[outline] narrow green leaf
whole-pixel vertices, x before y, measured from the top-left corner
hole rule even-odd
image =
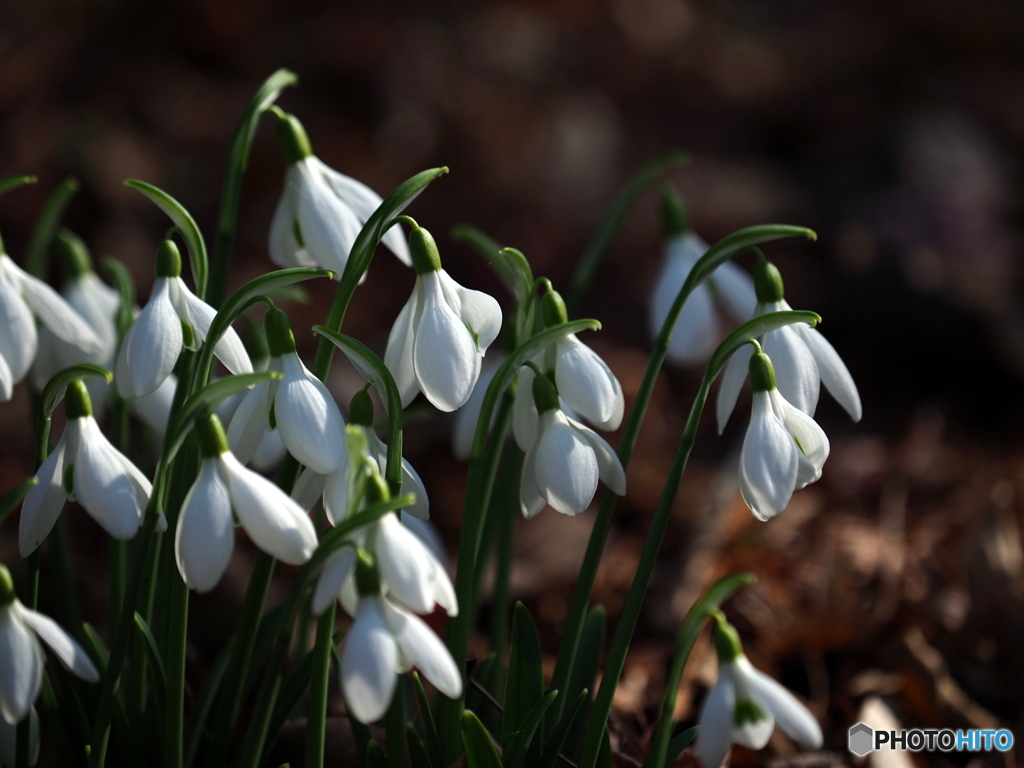
[[[152,669],[156,671],[152,678],[155,686],[154,696],[156,700],[161,703],[165,701],[167,696],[167,680],[165,670],[161,656],[155,640],[146,621],[137,611],[134,615],[135,627],[145,648],[148,652]]]
[[[50,245],[53,240],[65,209],[73,196],[82,187],[76,178],[66,177],[46,201],[35,222],[26,251],[25,262],[25,270],[30,274],[41,279],[45,277]]]
[[[190,717],[185,731],[184,742],[184,755],[183,764],[184,768],[191,768],[193,763],[210,714],[216,697],[228,668],[235,639],[233,638],[220,654],[204,684],[199,696],[192,708]]]
[[[462,732],[466,755],[467,768],[502,768],[502,764],[495,747],[493,740],[477,716],[471,710],[465,710],[462,716]]]
[[[531,761],[530,765],[535,765],[541,753],[542,741],[538,729],[542,724],[545,713],[558,695],[558,691],[551,691],[527,713],[511,743],[504,753],[503,765],[507,768],[520,768],[527,755],[527,750],[532,747],[531,752],[537,752],[538,758]]]
[[[134,320],[135,292],[134,280],[130,272],[122,262],[112,257],[103,259],[102,264],[104,269],[110,277],[119,295],[119,303],[115,321],[118,337],[122,338]]]
[[[0,497],[0,524],[2,524],[7,515],[19,504],[28,491],[38,483],[38,479],[34,476],[25,480]]]
[[[636,202],[647,190],[660,183],[664,170],[689,163],[689,155],[681,152],[669,152],[646,163],[625,185],[608,208],[594,237],[584,253],[571,280],[565,299],[569,314],[573,314],[610,245],[627,219]]]
[[[413,768],[432,768],[432,764],[422,740],[414,727],[411,723],[406,725],[406,732],[410,761]]]
[[[203,299],[205,295],[208,275],[208,261],[206,245],[198,226],[189,212],[176,199],[157,187],[141,180],[129,179],[124,182],[125,185],[142,193],[163,211],[179,229],[188,249],[196,297]]]
[[[82,625],[83,632],[86,638],[90,650],[92,659],[95,663],[101,675],[105,675],[109,656],[108,650],[93,626],[87,622]]]
[[[589,694],[588,689],[583,689],[565,711],[561,719],[555,728],[545,748],[537,768],[554,768],[570,731],[576,723]]]
[[[600,747],[597,757],[596,764],[597,768],[613,768],[612,753],[609,730],[605,727],[602,731],[602,735]]]
[[[539,636],[534,622],[527,608],[521,602],[517,602],[514,609],[510,658],[505,697],[502,731],[502,746],[508,750],[515,736],[523,729],[528,713],[544,699],[542,658]]]
[[[589,611],[584,622],[576,657],[568,684],[568,695],[575,698],[583,690],[596,691],[595,682],[603,654],[607,635],[606,628],[606,610],[601,606],[597,606]],[[586,717],[579,717],[574,727],[570,728],[566,744],[570,753],[575,753]],[[592,694],[584,702],[584,715],[589,709]]]
[[[426,744],[433,768],[446,768],[441,743],[432,712],[428,703],[423,685],[418,673],[414,671],[412,677],[421,715],[424,722]]]
[[[673,738],[669,744],[668,751],[662,768],[669,768],[678,758],[682,753],[695,739],[698,734],[699,726],[694,726],[685,730]]]
[[[387,764],[386,757],[384,752],[376,741],[372,740],[367,744],[365,763],[369,768],[387,768]]]
[[[24,185],[33,184],[38,182],[38,177],[34,175],[22,175],[20,176],[14,176],[0,179],[0,195]]]

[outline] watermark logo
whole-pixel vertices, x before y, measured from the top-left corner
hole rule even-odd
[[[897,750],[950,752],[955,751],[1007,751],[1013,746],[1014,736],[1009,730],[975,730],[927,729],[876,730],[864,723],[857,723],[848,730],[848,750],[861,758],[872,751],[884,749]]]

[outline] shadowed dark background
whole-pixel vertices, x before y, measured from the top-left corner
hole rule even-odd
[[[746,399],[722,439],[704,424],[616,701],[615,742],[621,762],[641,754],[661,690],[674,628],[697,592],[729,569],[751,568],[762,580],[729,606],[754,662],[805,695],[826,727],[826,761],[845,761],[845,728],[880,700],[907,726],[1021,725],[1021,521],[1024,331],[1020,284],[1021,206],[1018,167],[1024,148],[1024,10],[1015,2],[897,2],[625,0],[481,4],[459,3],[196,2],[165,4],[36,1],[0,8],[0,176],[37,173],[40,183],[0,199],[0,226],[9,254],[20,263],[34,218],[49,192],[69,173],[83,182],[64,219],[99,255],[114,255],[133,268],[143,300],[152,279],[154,248],[169,223],[122,180],[137,177],[165,189],[185,204],[211,239],[230,133],[254,90],[276,67],[291,67],[301,78],[278,102],[303,120],[319,157],[385,194],[416,171],[441,164],[452,168],[407,211],[437,236],[447,268],[458,281],[509,299],[488,267],[446,233],[464,221],[527,253],[536,273],[564,286],[615,192],[644,161],[670,148],[691,152],[692,164],[668,174],[687,199],[694,225],[708,242],[753,223],[792,223],[813,228],[818,242],[782,241],[765,249],[782,270],[792,306],[815,310],[860,385],[866,417],[855,426],[824,393],[817,417],[834,442],[824,477],[769,526],[756,523],[739,501],[734,474]],[[588,340],[609,362],[632,397],[649,351],[646,302],[662,256],[655,195],[644,198],[613,246],[580,310],[605,326]],[[655,394],[594,594],[616,619],[699,375],[667,369]],[[513,597],[525,600],[539,621],[546,651],[554,651],[594,510],[572,521],[549,510],[519,532]],[[270,268],[265,241],[284,166],[268,125],[257,136],[244,186],[230,289]],[[437,524],[454,553],[466,470],[447,455],[447,419],[433,412],[407,427],[407,455],[425,478]],[[412,285],[413,275],[381,250],[344,326],[379,352]],[[192,605],[196,682],[233,625],[249,562],[242,546],[227,584]],[[0,406],[0,491],[31,474],[29,395],[22,384],[13,403]],[[75,556],[88,618],[103,625],[102,542],[95,525],[74,509]],[[714,672],[713,655],[701,644],[687,673],[677,715],[690,721]],[[310,302],[288,308],[297,330],[320,322],[332,293],[328,283],[309,285]],[[767,753],[736,755],[736,761],[791,760],[792,745],[777,735]],[[340,363],[332,384],[344,405],[360,382]],[[0,534],[0,557],[18,560],[13,519]],[[934,755],[928,764],[967,764],[966,757]],[[1004,765],[1002,757],[977,757],[974,764]]]

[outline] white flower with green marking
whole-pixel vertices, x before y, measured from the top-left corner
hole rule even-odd
[[[217,311],[193,294],[181,278],[181,256],[176,246],[171,240],[164,240],[158,249],[156,279],[148,302],[124,337],[117,359],[115,377],[119,393],[126,399],[143,397],[152,393],[170,376],[183,349],[197,350],[205,340]],[[253,369],[243,344],[234,329],[228,328],[216,345],[214,353],[233,374],[251,373]]]
[[[45,659],[39,640],[43,641],[72,673],[88,682],[99,682],[99,673],[90,658],[72,637],[50,618],[26,607],[17,600],[9,570],[0,564],[0,716],[7,723],[14,725],[29,715],[41,689]]]
[[[133,463],[110,444],[93,417],[90,398],[83,382],[75,381],[68,385],[65,396],[66,428],[57,444],[35,474],[38,482],[25,497],[22,509],[19,533],[19,546],[22,557],[26,557],[36,550],[52,529],[67,500],[73,498],[115,539],[133,538],[140,526],[152,489],[151,483]],[[161,514],[157,530],[166,529],[166,521]]]

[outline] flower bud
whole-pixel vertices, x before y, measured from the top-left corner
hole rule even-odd
[[[541,315],[545,325],[548,328],[567,322],[568,320],[567,310],[564,301],[559,293],[553,289],[546,292],[542,298],[541,303]]]
[[[287,315],[281,309],[275,308],[268,311],[265,317],[264,324],[269,350],[272,357],[278,357],[295,352],[296,348],[294,337]]]
[[[412,227],[409,238],[410,255],[415,269],[418,275],[427,274],[443,270],[438,249],[435,240],[427,230],[417,225]]]
[[[7,606],[14,602],[17,598],[12,577],[6,565],[0,564],[0,606]]]
[[[533,381],[533,395],[538,414],[542,414],[550,410],[560,408],[558,392],[548,376],[544,375],[536,375]]]
[[[372,428],[373,424],[374,411],[372,401],[367,391],[364,389],[357,392],[350,401],[349,418],[349,424],[362,426],[368,428]]]
[[[767,392],[776,389],[776,379],[773,365],[769,357],[762,352],[758,351],[751,358],[749,365],[749,376],[753,392]]]
[[[62,229],[58,234],[56,240],[56,249],[62,272],[66,281],[72,281],[92,272],[93,268],[89,252],[82,239],[67,229]]]
[[[691,228],[687,211],[683,200],[673,187],[667,185],[662,191],[661,206],[662,223],[664,238],[669,239],[688,233]]]
[[[286,161],[290,165],[301,161],[313,154],[309,138],[302,124],[294,115],[286,114],[279,117],[276,127],[276,135],[278,142]]]
[[[369,597],[380,596],[381,590],[380,575],[371,555],[361,548],[357,553],[355,572],[355,578],[357,591],[360,597]]]
[[[767,304],[782,301],[784,297],[784,286],[781,274],[775,265],[766,259],[762,259],[755,265],[754,274],[754,282],[757,299],[760,304]]]
[[[166,239],[160,243],[157,251],[156,274],[157,278],[175,278],[181,276],[182,263],[180,253],[175,243],[172,240]]]
[[[203,458],[215,458],[230,450],[222,423],[216,414],[208,413],[196,419],[194,430]]]
[[[77,419],[92,416],[93,412],[91,401],[87,388],[82,381],[76,380],[68,384],[65,396],[65,412],[68,419]]]

